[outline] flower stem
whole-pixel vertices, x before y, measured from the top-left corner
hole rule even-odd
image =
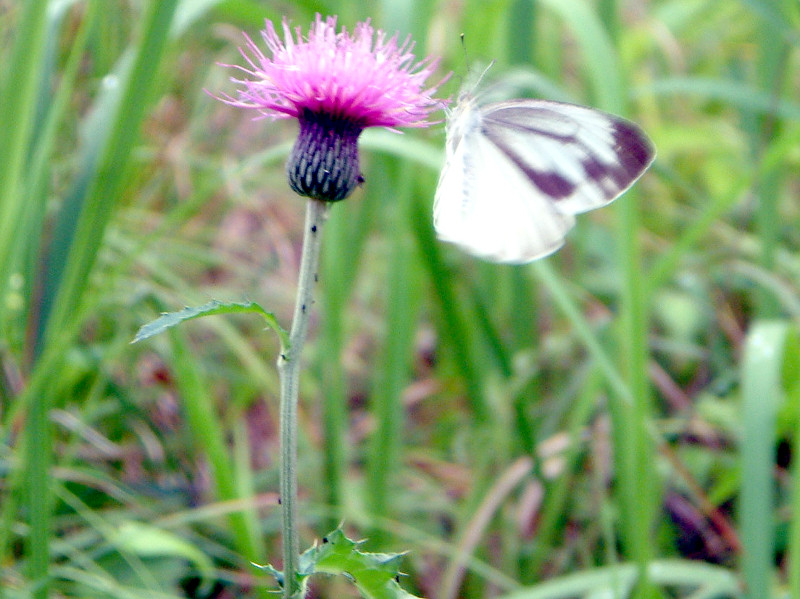
[[[299,599],[300,589],[296,575],[299,557],[299,537],[297,523],[297,416],[301,351],[307,336],[310,310],[313,304],[313,291],[317,278],[321,241],[321,229],[327,217],[330,204],[322,201],[309,199],[307,205],[297,296],[288,347],[282,347],[277,363],[281,387],[280,414],[280,452],[281,456],[280,493],[282,512],[284,599]]]

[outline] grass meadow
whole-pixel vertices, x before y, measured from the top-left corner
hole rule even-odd
[[[430,210],[444,149],[444,125],[397,133],[369,129],[360,144],[365,185],[333,208],[325,230],[318,290],[301,382],[299,465],[301,545],[307,548],[339,525],[369,552],[403,552],[401,587],[427,599],[800,598],[800,494],[797,489],[800,416],[800,7],[795,0],[382,0],[373,2],[222,0],[0,0],[0,597],[112,599],[274,597],[275,580],[252,564],[279,563],[277,339],[254,315],[208,316],[132,345],[137,329],[162,313],[211,301],[258,301],[288,328],[295,294],[304,204],[287,186],[283,164],[296,135],[296,122],[259,120],[208,95],[235,91],[223,63],[241,63],[242,30],[257,38],[266,18],[307,28],[317,11],[349,28],[369,17],[381,29],[414,36],[417,57],[442,56],[440,73],[454,72],[440,93],[455,98],[470,73],[495,60],[486,77],[526,96],[574,101],[626,116],[644,127],[659,153],[645,177],[612,206],[581,216],[560,252],[524,267],[483,263],[435,239]],[[358,597],[349,577],[319,576],[312,583],[311,597]]]

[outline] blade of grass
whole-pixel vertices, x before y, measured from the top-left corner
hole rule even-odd
[[[326,246],[322,256],[322,284],[320,288],[320,302],[323,308],[320,325],[318,363],[324,394],[322,400],[323,408],[325,448],[324,456],[325,464],[325,501],[332,507],[334,514],[324,529],[331,530],[341,522],[345,500],[344,492],[350,456],[348,450],[348,397],[342,362],[342,352],[346,343],[343,329],[348,303],[361,263],[361,257],[366,237],[380,204],[372,198],[359,203],[348,203],[334,208],[326,226]]]
[[[583,448],[581,436],[596,407],[596,398],[601,386],[600,376],[595,368],[595,373],[583,387],[568,416],[566,429],[570,436],[569,448],[565,454],[563,471],[558,479],[547,485],[542,508],[538,520],[535,541],[535,546],[522,571],[522,582],[530,584],[535,581],[540,574],[545,561],[549,558],[559,531],[559,522],[564,518],[573,490],[572,485],[576,479]]]
[[[473,328],[468,324],[453,284],[453,274],[444,264],[441,254],[441,250],[434,236],[430,222],[429,205],[416,201],[412,209],[411,222],[424,264],[429,274],[443,322],[444,333],[442,341],[453,354],[456,364],[466,385],[466,395],[471,407],[473,420],[478,423],[489,422],[492,414],[483,387],[481,375],[482,365],[478,358],[478,347]]]
[[[69,273],[67,289],[54,304],[58,312],[55,326],[49,332],[50,341],[61,340],[61,331],[70,327],[70,320],[80,309],[79,302],[100,243],[113,203],[110,199],[116,197],[121,185],[123,168],[137,134],[145,103],[138,94],[147,92],[152,81],[154,69],[165,43],[170,20],[177,0],[163,0],[150,3],[142,40],[122,108],[131,110],[133,114],[121,113],[126,116],[118,120],[102,167],[99,171],[93,201],[89,205],[92,209],[84,211],[67,267]],[[33,398],[26,423],[26,495],[30,517],[30,533],[26,549],[29,557],[29,574],[35,585],[34,598],[45,599],[49,593],[49,547],[52,534],[52,492],[49,474],[52,458],[52,434],[49,413],[57,386],[58,372],[50,372],[53,378],[43,394]]]
[[[590,4],[574,0],[543,0],[543,4],[561,17],[574,34],[580,46],[586,76],[591,80],[594,100],[600,108],[619,114],[624,106],[625,93],[616,53],[611,40],[597,15],[593,12]]]
[[[224,501],[238,500],[244,492],[252,497],[254,490],[243,481],[250,480],[250,476],[241,476],[236,460],[230,456],[226,447],[223,424],[219,418],[212,396],[208,392],[209,386],[203,379],[184,333],[176,328],[169,330],[173,358],[171,362],[175,369],[177,387],[180,393],[188,424],[197,443],[197,449],[207,455],[211,466],[212,476],[219,498]],[[237,546],[247,560],[256,563],[265,563],[266,551],[255,510],[249,509],[230,513],[229,520]],[[259,596],[265,598],[272,595],[266,588],[258,587]],[[250,464],[240,464],[245,470]]]
[[[21,272],[26,273],[27,297],[31,297],[29,308],[28,340],[36,340],[39,334],[39,317],[42,304],[40,296],[44,286],[41,280],[42,274],[39,270],[40,253],[42,248],[42,233],[45,229],[46,202],[51,175],[52,158],[57,139],[58,128],[62,125],[75,89],[75,81],[82,63],[90,35],[97,21],[100,10],[100,2],[90,2],[71,47],[67,63],[61,72],[58,90],[47,108],[45,121],[38,134],[31,161],[28,198],[21,226],[15,228],[16,240],[12,243],[24,257]],[[52,40],[57,40],[66,5],[61,5],[62,11],[51,11],[51,19],[48,25],[48,37]],[[31,361],[35,351],[29,346],[26,358]],[[48,86],[49,77],[43,85]],[[12,259],[12,263],[17,264],[16,260]]]
[[[63,366],[65,354],[62,350],[77,331],[77,323],[72,323],[69,329],[62,332],[61,344],[57,344],[42,356],[40,367],[33,372],[25,388],[12,404],[6,419],[8,431],[21,428],[21,419],[25,416],[24,433],[18,445],[18,452],[23,458],[9,477],[9,487],[12,491],[6,495],[1,505],[3,525],[0,529],[0,555],[7,556],[14,515],[20,503],[26,507],[29,515],[29,532],[26,544],[26,551],[28,559],[28,575],[35,590],[32,595],[36,599],[42,599],[48,596],[50,549],[52,522],[52,500],[50,482],[50,469],[52,460],[51,429],[48,406],[51,399],[58,392],[55,378]]]
[[[25,204],[30,199],[24,194],[23,181],[28,169],[27,159],[31,150],[31,136],[34,130],[34,118],[37,105],[36,98],[37,85],[41,80],[44,67],[41,63],[46,43],[45,37],[48,0],[32,0],[23,4],[11,54],[3,72],[7,76],[0,84],[0,128],[3,132],[3,142],[0,146],[0,297],[5,297],[7,286],[14,267],[10,258],[14,249],[15,236],[13,232],[19,223]],[[5,327],[5,302],[0,302],[0,330]]]
[[[101,514],[86,504],[77,494],[73,493],[64,485],[59,485],[55,492],[59,500],[75,512],[80,518],[84,520],[97,535],[105,539],[109,544],[113,544],[113,539],[118,533],[118,528]],[[134,553],[126,551],[121,547],[117,547],[122,558],[147,591],[152,592],[159,590],[159,585],[144,565],[139,556]],[[103,572],[101,567],[88,556],[84,557],[76,546],[69,554],[76,555],[76,562],[81,564],[86,570],[98,574],[102,572],[110,581],[112,578],[110,573]]]
[[[656,452],[647,429],[652,415],[649,379],[647,373],[649,312],[642,273],[643,267],[639,237],[641,225],[640,209],[632,192],[618,204],[619,226],[619,252],[624,278],[621,288],[621,313],[618,333],[624,372],[632,397],[632,403],[612,402],[610,406],[613,425],[615,455],[620,466],[617,472],[621,505],[621,522],[627,555],[639,564],[641,579],[636,591],[636,597],[659,597],[659,593],[648,582],[646,565],[653,557],[652,536],[660,503],[660,490],[652,464]],[[621,69],[611,37],[596,14],[586,5],[579,2],[547,0],[547,5],[561,16],[577,38],[598,105],[614,113],[624,113],[626,93]]]
[[[597,7],[598,15],[605,31],[616,47],[620,32],[620,12],[617,4],[617,0],[600,0]]]
[[[43,175],[45,158],[50,152],[42,147],[52,143],[58,111],[52,109],[43,134],[37,135],[34,122],[36,109],[42,107],[43,98],[36,99],[42,90],[39,86],[50,85],[46,75],[49,63],[44,60],[49,24],[50,38],[56,38],[59,15],[47,10],[47,2],[31,1],[22,7],[11,56],[4,72],[7,76],[0,84],[0,127],[4,132],[4,140],[0,147],[0,275],[0,295],[6,298],[6,289],[12,273],[23,272],[24,285],[30,286],[31,274],[30,261],[41,227],[36,214],[44,214]],[[37,446],[37,439],[47,439],[49,424],[42,405],[29,414],[30,435],[22,440],[18,448],[35,462],[24,501],[31,514],[31,532],[27,545],[30,578],[40,584],[34,594],[37,598],[46,594],[49,563],[48,539],[51,522],[49,512],[50,501],[47,494],[32,491],[47,486],[50,461],[49,446]],[[0,556],[6,556],[9,529],[20,498],[16,492],[8,492],[2,504],[2,532],[0,536]],[[76,39],[77,49],[71,53],[56,105],[62,109],[72,86],[69,76],[74,74],[87,29],[82,27]],[[16,468],[9,477],[9,489],[18,490],[24,468]],[[0,303],[0,330],[6,330],[5,301]],[[18,405],[29,406],[25,399],[17,398],[8,412],[15,413]],[[12,417],[4,420],[11,430]],[[33,152],[33,166],[27,161]]]
[[[775,97],[769,92],[756,89],[747,83],[729,79],[700,77],[664,77],[645,85],[637,86],[632,92],[632,97],[645,96],[666,97],[682,95],[695,96],[708,101],[713,100],[728,106],[755,113],[770,113],[779,118],[794,120],[800,119],[800,102]]]
[[[790,10],[794,8],[794,24],[797,24],[798,13],[796,4],[792,2],[777,2],[770,0],[739,0],[743,5],[748,7],[754,14],[760,17],[759,28],[762,32],[769,34],[773,40],[779,37],[788,42],[797,43],[797,31],[791,27],[792,21]],[[777,46],[782,44],[774,44]]]
[[[346,483],[347,465],[349,460],[347,436],[348,420],[348,397],[343,368],[343,327],[349,287],[342,282],[351,268],[344,268],[345,263],[356,271],[357,263],[343,260],[346,251],[348,219],[344,218],[345,213],[337,207],[332,210],[328,221],[326,247],[322,256],[320,296],[321,313],[317,358],[321,386],[324,434],[324,493],[323,502],[330,506],[333,513],[324,526],[324,530],[333,530],[343,518],[342,508],[344,504],[343,490]],[[353,207],[349,204],[345,209]]]
[[[742,436],[740,449],[741,471],[741,493],[738,508],[742,543],[744,549],[741,565],[749,599],[761,599],[771,586],[775,536],[775,491],[774,472],[776,441],[776,415],[781,395],[781,373],[788,326],[782,321],[760,321],[753,325],[746,339],[741,373],[742,397]]]
[[[620,400],[632,404],[633,396],[628,384],[622,377],[607,351],[596,336],[585,317],[578,308],[563,282],[557,275],[551,263],[545,259],[532,264],[532,270],[537,277],[547,288],[548,292],[559,308],[565,315],[591,357],[597,364],[601,372],[612,390]]]
[[[800,520],[797,516],[800,512],[800,460],[794,460],[791,467],[790,513],[794,516],[789,521],[787,556],[787,576],[790,599],[800,599]],[[797,414],[800,406],[800,332],[795,325],[788,330],[785,346],[785,359],[782,366],[782,376],[787,397],[787,403],[790,407],[790,413]],[[800,419],[796,419],[793,432],[794,436],[792,447],[793,455],[800,455]]]
[[[752,173],[748,172],[734,179],[728,192],[700,202],[702,208],[700,214],[693,218],[690,227],[682,232],[674,244],[658,257],[648,271],[646,279],[647,287],[647,292],[650,297],[668,281],[675,273],[680,265],[682,260],[698,242],[705,238],[714,225],[723,214],[732,208],[737,201],[741,199],[751,184],[752,180]]]
[[[533,587],[522,589],[503,595],[500,599],[571,599],[575,597],[611,597],[615,599],[626,598],[634,586],[639,575],[637,567],[632,564],[623,564],[578,573],[543,583]],[[739,584],[735,574],[721,567],[685,560],[672,559],[655,561],[648,565],[648,574],[651,579],[661,585],[675,587],[689,587],[710,591],[702,597],[715,598],[740,597]]]
[[[442,579],[437,597],[444,599],[455,599],[459,594],[469,558],[474,554],[481,539],[485,536],[493,518],[509,495],[529,474],[533,468],[533,459],[528,456],[522,456],[515,461],[502,472],[495,475],[495,479],[482,498],[480,504],[465,524],[457,544],[457,557],[449,562],[448,566],[442,575]]]
[[[26,503],[29,514],[30,531],[26,548],[29,564],[28,575],[35,585],[34,599],[46,599],[49,595],[50,540],[52,536],[52,509],[53,505],[50,472],[52,460],[52,433],[49,415],[54,390],[51,385],[42,395],[33,398],[27,417],[25,430],[26,436],[25,448],[27,451],[25,473]]]
[[[643,578],[637,588],[636,597],[660,597],[654,588],[649,587],[646,575],[646,564],[654,558],[652,536],[655,532],[657,514],[660,508],[661,491],[656,469],[652,468],[655,458],[655,449],[646,428],[652,420],[652,402],[648,369],[648,332],[649,310],[644,277],[640,276],[644,268],[638,234],[641,227],[641,214],[632,193],[622,201],[620,225],[620,258],[623,266],[624,278],[622,297],[621,325],[619,335],[623,366],[634,400],[632,406],[618,401],[610,403],[616,459],[619,465],[618,477],[620,488],[623,532],[627,541],[627,555],[639,564]]]
[[[470,296],[475,329],[482,333],[485,341],[487,358],[493,359],[483,367],[489,372],[496,368],[503,379],[508,380],[514,376],[513,358],[517,347],[528,348],[531,342],[536,336],[532,323],[536,315],[535,305],[532,300],[532,293],[521,269],[512,268],[501,271],[495,265],[491,265],[497,276],[513,286],[512,306],[526,306],[526,310],[512,310],[511,319],[516,324],[512,328],[516,335],[524,335],[519,345],[509,346],[503,339],[503,333],[497,325],[492,315],[497,312],[497,300],[504,293],[495,293],[493,288],[487,293],[483,293],[474,285],[470,285]],[[516,445],[513,451],[520,450],[530,454],[534,449],[534,428],[526,415],[532,398],[538,398],[540,394],[523,392],[529,388],[515,393],[511,401],[513,408],[513,442],[509,447]],[[508,440],[508,431],[503,424],[496,423],[503,427],[502,436]],[[485,281],[487,277],[480,277]]]
[[[533,63],[534,32],[535,30],[538,5],[532,0],[513,0],[508,10],[508,20],[507,55],[509,64],[526,65]]]
[[[781,216],[778,209],[778,204],[785,168],[779,168],[762,174],[756,182],[755,191],[757,202],[756,225],[761,242],[762,253],[760,263],[766,269],[772,269],[775,264],[781,236]],[[791,47],[787,42],[776,44],[772,27],[762,27],[759,32],[760,60],[756,71],[759,75],[759,85],[770,93],[772,106],[781,96],[781,91],[788,77],[788,69]],[[769,112],[761,118],[744,120],[753,124],[750,130],[751,151],[756,164],[760,164],[772,142],[778,122],[773,112]],[[759,317],[764,319],[777,317],[780,312],[779,306],[770,293],[759,293],[758,298]]]
[[[388,217],[393,224],[391,254],[386,293],[386,334],[381,358],[375,372],[371,410],[375,418],[376,428],[372,435],[367,474],[370,512],[377,515],[388,516],[394,512],[392,491],[394,476],[399,470],[405,419],[401,395],[408,383],[410,362],[413,351],[416,316],[419,306],[419,279],[412,238],[409,234],[410,211],[414,198],[411,173],[412,165],[405,163],[392,174],[393,184],[385,187],[394,190],[394,197]],[[378,547],[385,542],[382,531],[377,530],[369,537]]]
[[[131,152],[136,142],[158,71],[161,57],[166,46],[171,20],[177,5],[177,0],[154,0],[147,5],[142,33],[130,68],[118,83],[122,91],[119,102],[112,116],[110,133],[102,145],[103,150],[99,162],[86,189],[85,202],[82,206],[73,236],[68,246],[68,255],[62,278],[56,291],[50,318],[45,318],[48,338],[61,328],[74,312],[80,301],[112,211],[121,193]]]
[[[654,517],[652,498],[640,496],[644,494],[640,482],[652,475],[653,455],[647,463],[624,452],[637,451],[644,445],[652,447],[652,434],[648,428],[648,420],[638,411],[636,394],[632,391],[631,382],[623,379],[613,362],[570,296],[548,261],[544,260],[532,264],[535,273],[546,286],[561,310],[566,314],[577,334],[607,380],[617,400],[610,403],[616,434],[621,437],[615,440],[616,458],[626,470],[618,474],[620,479],[622,508],[631,511],[622,522],[631,558],[643,567],[650,558],[651,545],[643,546],[645,539],[651,539],[650,527],[645,532],[636,530],[636,525],[645,528],[645,521],[651,525]],[[655,592],[647,586],[645,578],[641,592]],[[640,469],[648,469],[648,474],[641,474]]]
[[[537,339],[542,333],[538,325],[539,316],[538,311],[539,307],[538,296],[534,289],[532,281],[527,272],[522,269],[513,269],[511,273],[511,290],[512,306],[527,305],[527,310],[513,310],[511,316],[513,335],[513,348],[529,348],[531,340]],[[525,386],[519,389],[514,398],[515,426],[519,449],[526,453],[533,453],[536,445],[537,425],[530,416],[530,398],[541,398],[546,390],[542,387],[542,376],[533,376]],[[513,361],[513,352],[509,352],[509,362]]]

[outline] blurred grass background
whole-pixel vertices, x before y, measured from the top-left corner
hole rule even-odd
[[[482,264],[434,240],[430,210],[443,148],[442,126],[398,135],[368,130],[361,143],[366,183],[351,199],[335,207],[325,233],[320,293],[302,384],[300,465],[304,545],[341,523],[373,551],[408,551],[403,587],[429,598],[681,597],[800,597],[800,495],[795,492],[800,394],[797,324],[800,313],[800,9],[794,0],[656,0],[644,3],[607,0],[384,0],[377,3],[232,0],[0,0],[0,588],[7,597],[267,597],[274,584],[250,564],[278,560],[276,342],[253,317],[212,317],[132,347],[134,332],[160,312],[209,301],[255,299],[288,325],[295,287],[303,203],[288,190],[282,166],[295,134],[295,123],[259,121],[208,96],[233,89],[218,62],[238,63],[243,30],[255,36],[267,18],[307,28],[317,10],[349,28],[366,17],[387,31],[414,35],[417,56],[442,55],[442,72],[456,72],[442,93],[455,97],[469,67],[496,60],[488,78],[512,82],[521,94],[572,100],[625,115],[642,125],[658,146],[658,160],[649,173],[613,207],[582,217],[559,254],[524,268]],[[320,580],[315,596],[355,596],[342,581]]]

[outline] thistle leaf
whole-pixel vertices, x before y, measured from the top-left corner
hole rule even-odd
[[[131,343],[135,343],[160,333],[185,321],[205,316],[221,314],[244,313],[258,313],[265,319],[267,326],[276,332],[280,338],[281,346],[284,350],[288,349],[288,333],[281,327],[272,313],[268,312],[256,302],[222,302],[218,300],[213,300],[205,304],[197,307],[186,307],[176,312],[163,313],[158,319],[141,326]]]
[[[337,529],[324,537],[321,544],[316,544],[300,556],[299,567],[296,575],[302,591],[301,595],[305,596],[309,579],[313,574],[323,574],[342,575],[355,585],[364,599],[421,599],[404,590],[399,584],[399,578],[402,574],[399,569],[400,563],[405,553],[390,554],[362,552],[359,547],[363,541],[354,541],[346,537],[341,529]],[[282,584],[284,574],[269,565],[259,567],[270,573]]]

